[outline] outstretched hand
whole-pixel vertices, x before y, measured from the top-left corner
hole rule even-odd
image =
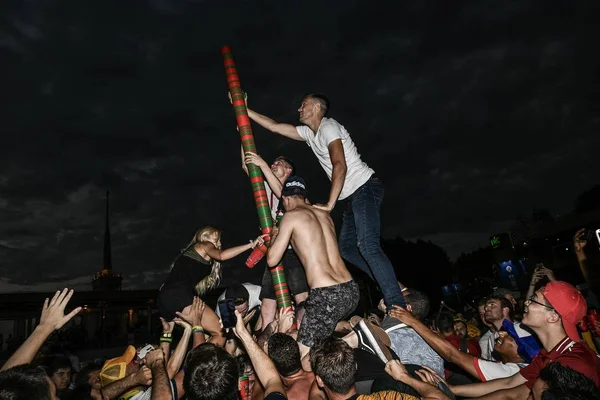
[[[389,311],[389,315],[394,318],[398,319],[402,322],[411,327],[418,323],[419,321],[411,312],[397,305],[393,305],[392,309]]]
[[[257,246],[260,246],[264,244],[264,238],[269,236],[269,234],[261,234],[263,235],[259,235],[256,239],[254,239],[251,244],[252,249],[253,249]]]
[[[74,292],[71,288],[71,290],[65,288],[61,291],[57,291],[51,299],[46,298],[43,306],[39,325],[45,327],[55,330],[59,329],[81,311],[82,307],[77,307],[65,316],[64,311]]]

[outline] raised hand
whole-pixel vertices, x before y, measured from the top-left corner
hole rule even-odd
[[[164,354],[162,350],[163,349],[156,349],[151,351],[146,355],[145,359],[146,365],[147,365],[151,368],[156,364],[160,362],[164,362]]]
[[[583,236],[585,236],[586,229],[584,228],[580,228],[575,234],[573,238],[574,246],[576,255],[579,257],[584,257],[585,259],[585,254],[584,249],[587,244],[587,239]]]
[[[198,296],[194,296],[193,303],[185,308],[182,312],[176,312],[176,315],[181,319],[187,322],[193,326],[200,326],[201,324],[203,313],[205,309],[205,304]]]
[[[43,306],[39,325],[50,328],[53,330],[59,329],[81,311],[82,307],[78,307],[73,310],[67,315],[63,313],[74,292],[71,288],[71,290],[65,288],[61,291],[57,291],[51,299],[46,298]]]
[[[295,319],[295,314],[292,308],[281,308],[279,311],[279,323],[278,332],[283,333],[288,333],[291,329],[294,323]]]
[[[174,328],[174,322],[167,322],[164,318],[160,317],[163,333],[172,333]]]
[[[251,152],[245,152],[245,156],[244,160],[245,164],[253,164],[259,167],[269,166],[268,165],[264,159],[259,155],[255,153]]]

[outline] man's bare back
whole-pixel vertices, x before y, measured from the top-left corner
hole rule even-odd
[[[311,288],[325,287],[347,282],[353,278],[347,269],[340,255],[333,221],[328,213],[308,205],[301,205],[286,213],[280,224],[280,232],[289,230],[291,232],[290,241],[293,247],[306,271],[307,281]]]

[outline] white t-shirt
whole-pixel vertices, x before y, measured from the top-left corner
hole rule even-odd
[[[349,134],[345,128],[332,118],[323,118],[316,134],[307,126],[304,125],[295,127],[301,137],[313,151],[322,167],[331,181],[333,168],[328,149],[329,144],[334,140],[341,139],[344,152],[347,169],[344,185],[338,199],[342,200],[351,195],[375,173],[366,163],[362,161],[355,145],[351,139]]]
[[[261,304],[260,298],[261,286],[248,283],[241,284],[246,288],[249,294],[248,307],[249,311]],[[218,297],[218,301],[225,300],[226,290]],[[215,312],[220,319],[220,312],[219,307],[216,307]]]
[[[265,188],[270,208],[273,221],[274,225],[275,224],[277,223],[278,211],[280,200],[273,192],[269,185],[268,184],[265,179]]]
[[[491,355],[491,351],[493,351],[493,346],[490,350],[489,344],[490,338],[493,337],[493,331],[489,330],[484,334],[483,334],[479,340],[479,344],[481,349],[481,358],[485,360],[492,361],[493,361],[493,359]]]
[[[505,378],[513,375],[529,364],[523,363],[506,363],[484,360],[477,358],[473,358],[473,362],[480,380],[484,382],[495,379]]]

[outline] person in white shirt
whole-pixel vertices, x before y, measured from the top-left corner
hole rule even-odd
[[[342,257],[362,270],[378,283],[382,291],[388,310],[392,305],[407,306],[398,286],[394,268],[380,246],[380,209],[384,194],[384,187],[373,171],[361,158],[354,143],[346,129],[334,119],[326,117],[329,107],[329,100],[323,94],[309,94],[304,97],[299,110],[299,120],[304,125],[296,126],[277,122],[248,108],[248,115],[252,120],[271,132],[299,141],[305,141],[314,153],[332,183],[326,204],[315,204],[314,207],[330,212],[339,200],[347,199],[347,204],[339,237],[339,246]]]

